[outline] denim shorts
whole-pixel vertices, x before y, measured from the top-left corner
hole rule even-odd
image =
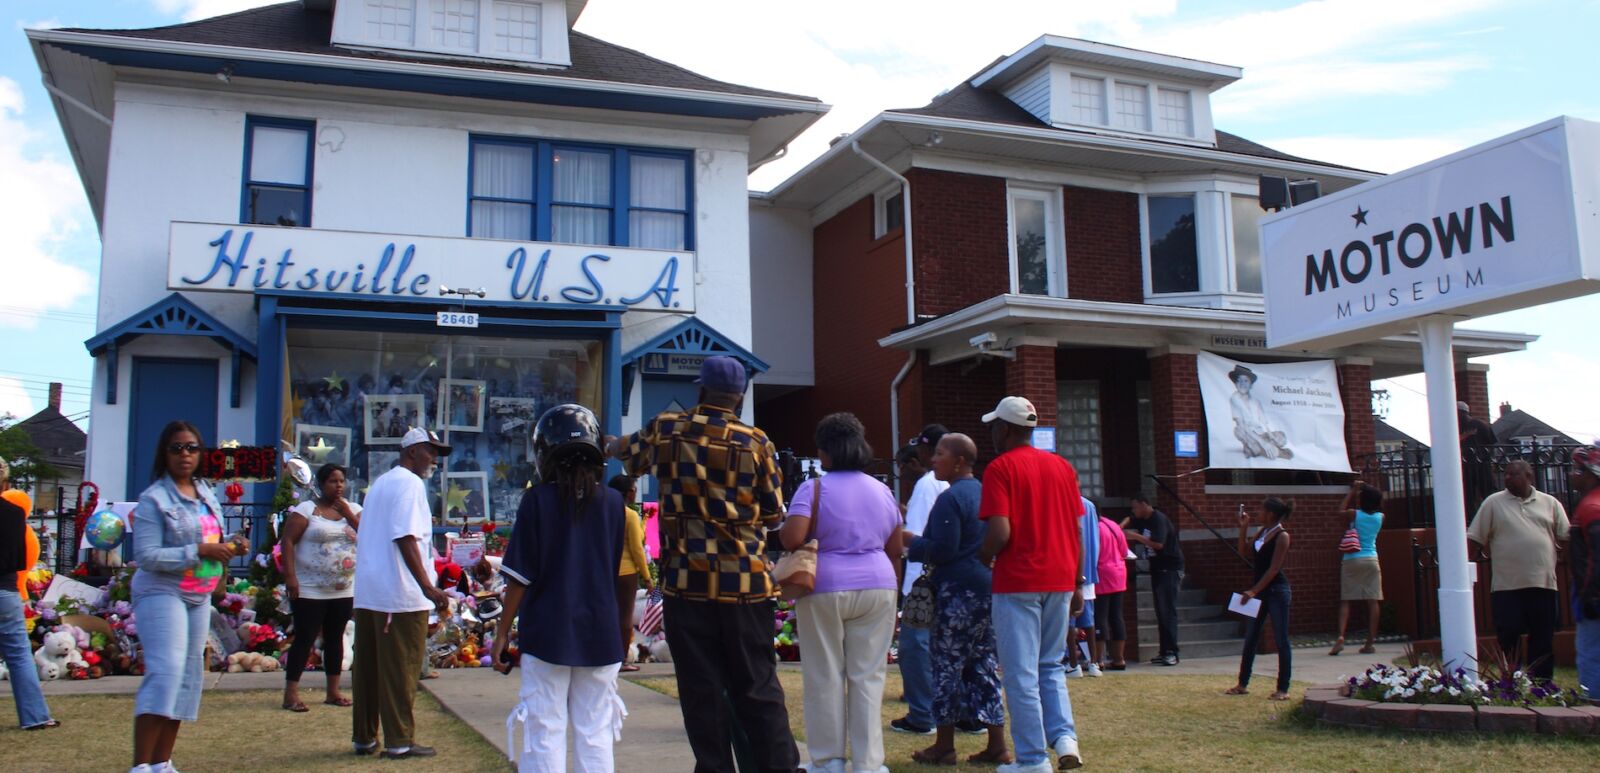
[[[212,613],[212,604],[189,605],[179,595],[168,593],[148,593],[133,598],[134,617],[143,651],[145,673],[136,697],[135,716],[149,714],[181,721],[197,720],[205,669],[204,650]]]

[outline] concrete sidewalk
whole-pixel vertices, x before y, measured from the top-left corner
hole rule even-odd
[[[1339,656],[1327,656],[1327,646],[1296,648],[1292,650],[1292,677],[1293,681],[1321,685],[1339,683],[1342,677],[1356,676],[1375,663],[1391,664],[1404,655],[1405,645],[1401,643],[1377,644],[1375,654],[1364,655],[1357,653],[1361,645],[1347,646]],[[1184,659],[1176,666],[1168,667],[1129,662],[1127,674],[1152,675],[1217,675],[1221,690],[1232,686],[1238,674],[1240,655],[1223,657]],[[1278,658],[1277,653],[1258,653],[1254,661],[1252,677],[1252,692],[1263,687],[1269,692],[1277,674]],[[1106,677],[1117,677],[1118,672],[1107,672]]]
[[[694,758],[684,733],[682,716],[677,700],[622,679],[618,691],[628,709],[622,740],[614,746],[615,768],[624,771],[684,771],[694,769]],[[505,676],[490,669],[453,669],[440,671],[440,678],[422,682],[423,688],[437,699],[447,710],[477,731],[503,753],[507,751],[506,719],[518,700],[520,671]],[[645,664],[633,677],[672,676],[671,664]]]

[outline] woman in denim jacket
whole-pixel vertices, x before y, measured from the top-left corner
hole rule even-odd
[[[135,702],[133,773],[172,771],[171,756],[181,722],[197,719],[204,669],[204,647],[210,624],[210,598],[234,553],[231,545],[222,542],[222,510],[210,488],[196,477],[203,447],[200,431],[186,421],[172,421],[160,432],[151,484],[141,495],[133,514],[133,550],[138,569],[131,582],[132,600],[144,653],[145,673]]]

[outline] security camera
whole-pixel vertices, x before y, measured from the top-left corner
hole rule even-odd
[[[991,332],[985,332],[969,339],[969,344],[973,347],[981,351],[986,351],[1000,343],[997,335]]]

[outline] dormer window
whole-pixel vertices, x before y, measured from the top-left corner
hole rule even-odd
[[[1162,87],[1156,90],[1158,98],[1160,123],[1159,128],[1160,133],[1184,136],[1193,136],[1193,125],[1189,91]]]
[[[1067,123],[1087,127],[1102,127],[1128,132],[1165,135],[1189,139],[1196,137],[1191,92],[1187,89],[1155,85],[1074,70],[1065,76],[1070,84],[1071,105]]]
[[[570,64],[567,36],[567,3],[557,0],[359,0],[337,4],[332,40],[335,45],[363,48],[373,48],[454,57],[468,57],[560,65]]]

